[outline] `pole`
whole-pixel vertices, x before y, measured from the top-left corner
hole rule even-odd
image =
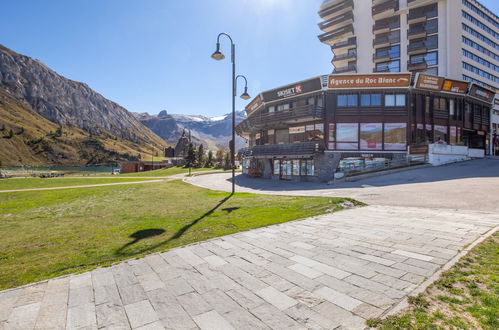
[[[232,178],[232,195],[235,191],[235,105],[236,89],[235,66],[235,44],[231,42],[231,47],[232,69],[232,136],[231,155]]]

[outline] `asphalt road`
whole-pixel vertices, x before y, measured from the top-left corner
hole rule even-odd
[[[499,212],[499,159],[482,159],[436,167],[422,168],[374,177],[355,182],[346,182],[334,185],[329,185],[321,183],[298,183],[283,181],[251,178],[240,175],[236,175],[236,191],[240,191],[264,194],[294,195],[307,196],[327,196],[350,197],[372,205],[406,206],[432,208],[441,208],[495,212]],[[230,191],[230,173],[197,176],[186,178],[186,182],[203,187],[217,190]]]

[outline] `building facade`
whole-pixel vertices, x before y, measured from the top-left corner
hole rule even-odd
[[[349,172],[361,168],[382,167],[389,163],[429,154],[429,146],[436,144],[460,147],[484,155],[491,124],[490,115],[495,93],[476,84],[421,73],[413,76],[409,73],[377,73],[373,74],[335,74],[317,77],[264,92],[253,99],[246,108],[248,117],[236,127],[237,133],[248,141],[249,147],[241,150],[239,155],[242,159],[243,173],[252,176],[288,180],[311,181],[331,181],[337,173]]]
[[[333,73],[410,72],[421,72],[475,83],[497,92],[499,85],[499,21],[498,16],[474,0],[325,0],[318,13],[322,21],[318,24],[322,32],[318,37],[320,41],[330,46],[333,54]]]

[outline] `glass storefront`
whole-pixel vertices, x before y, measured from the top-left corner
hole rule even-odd
[[[273,174],[278,176],[282,179],[292,179],[292,177],[307,176],[316,176],[314,161],[313,159],[275,159],[273,162]]]

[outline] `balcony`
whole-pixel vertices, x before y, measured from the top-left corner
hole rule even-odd
[[[319,10],[319,15],[322,19],[326,20],[330,20],[334,17],[344,13],[353,11],[354,5],[353,0],[345,0],[343,1],[331,1],[331,5]]]
[[[409,55],[427,52],[428,50],[425,41],[417,41],[413,42],[410,42],[407,48],[407,52]]]
[[[373,54],[373,60],[374,62],[378,62],[387,61],[391,59],[390,54],[387,52],[383,52],[385,53],[377,54]]]
[[[347,13],[336,16],[333,18],[329,20],[319,23],[318,25],[321,30],[325,32],[330,32],[345,25],[347,25],[353,23],[354,19],[353,14],[352,12],[347,12]]]
[[[372,29],[373,33],[377,34],[378,33],[385,33],[390,31],[394,29],[400,28],[400,19],[399,15],[394,17],[388,18],[376,21]]]
[[[427,5],[432,4],[437,2],[439,0],[407,0],[407,6],[410,10],[411,9]]]
[[[324,115],[324,108],[313,105],[307,105],[291,108],[286,110],[269,113],[263,113],[260,111],[254,114],[237,125],[236,130],[239,135],[246,131],[262,129],[265,128],[274,128],[276,122],[294,122],[318,119],[323,119]],[[271,127],[267,124],[275,124]]]
[[[399,34],[395,36],[388,34],[384,34],[386,35],[380,35],[375,37],[373,41],[373,46],[377,47],[381,47],[390,46],[391,44],[400,43],[400,34]]]
[[[399,10],[399,1],[397,0],[389,0],[387,1],[382,3],[374,6],[372,8],[372,16],[374,19],[378,19],[382,18],[387,17],[394,14]]]
[[[428,65],[425,59],[423,57],[422,59],[414,60],[409,60],[407,63],[407,70],[410,71],[417,71],[426,70],[428,67]]]
[[[349,64],[349,65],[341,67],[338,67],[333,70],[332,74],[336,74],[345,73],[351,72],[356,73],[357,69],[356,68],[356,64]]]
[[[341,38],[342,39],[348,38],[354,35],[353,34],[354,29],[352,24],[343,27],[335,30],[331,32],[324,33],[318,36],[319,40],[324,43],[331,45],[333,45],[335,41],[336,41]]]
[[[351,52],[349,53],[339,54],[334,56],[333,60],[331,61],[333,64],[342,61],[350,60],[358,58],[356,52]]]
[[[259,145],[247,148],[240,149],[238,153],[238,157],[249,157],[249,156],[266,158],[266,156],[270,158],[275,155],[279,155],[283,156],[288,155],[313,155],[314,153],[323,152],[324,150],[324,145],[323,141],[308,141],[310,142],[290,143],[285,144],[263,145]]]
[[[356,46],[356,38],[354,37],[347,40],[333,44],[332,46],[331,44],[331,49],[332,51],[347,47],[352,46]]]
[[[426,28],[424,24],[418,24],[420,25],[415,25],[410,27],[407,32],[407,36],[409,40],[419,38],[423,38],[427,36],[427,32]]]

